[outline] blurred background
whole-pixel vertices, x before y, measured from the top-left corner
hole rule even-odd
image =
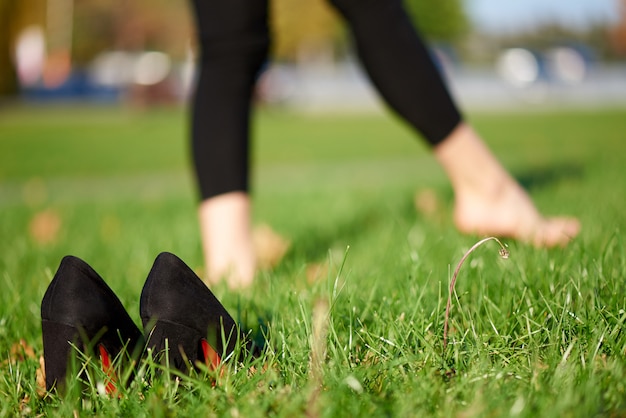
[[[461,104],[478,108],[503,108],[519,106],[588,106],[626,104],[626,0],[405,0],[406,7],[431,46],[438,63],[444,71],[454,94]],[[196,50],[193,20],[187,0],[0,0],[0,103],[31,102],[86,102],[120,104],[139,107],[178,105],[185,102],[192,84]],[[347,109],[377,109],[381,105],[359,66],[343,23],[324,0],[273,0],[271,15],[274,40],[272,55],[258,83],[257,99],[264,104],[313,111]]]

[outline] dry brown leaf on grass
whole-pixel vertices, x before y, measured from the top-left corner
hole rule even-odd
[[[306,270],[306,274],[307,282],[310,284],[320,281],[328,277],[329,269],[329,264],[326,260],[326,262],[314,263],[307,266]]]
[[[22,362],[28,359],[37,359],[34,350],[24,339],[21,339],[17,342],[13,343],[9,351],[9,358],[2,363],[4,364]],[[36,370],[36,391],[38,396],[43,397],[46,393],[45,368],[44,356],[39,356],[38,363],[39,361],[39,366]],[[28,396],[22,402],[28,402]]]
[[[22,399],[20,403],[20,407],[19,408],[22,416],[31,416],[32,410],[29,405],[30,400],[30,396],[26,395]]]
[[[326,281],[333,278],[339,281],[339,287],[343,287],[343,282],[338,275],[341,269],[347,253],[349,246],[343,250],[338,247],[333,248],[329,251],[328,256],[325,260],[311,263],[307,267],[305,272],[308,285],[311,285],[317,282]]]
[[[310,339],[311,349],[310,364],[309,368],[310,372],[310,393],[307,401],[306,416],[312,418],[316,418],[320,416],[320,407],[318,403],[323,387],[324,364],[326,359],[327,349],[327,340],[330,317],[330,308],[326,299],[318,299],[313,306],[311,325],[311,335]]]
[[[277,265],[282,259],[288,250],[291,244],[289,240],[275,232],[272,228],[265,224],[263,224],[256,227],[253,232],[253,242],[257,257],[259,268],[264,269],[269,269]]]
[[[46,385],[45,362],[43,355],[39,357],[39,366],[36,371],[36,389],[38,396],[42,397],[47,393]]]
[[[427,218],[435,218],[440,216],[442,209],[442,205],[435,191],[427,188],[417,191],[414,197],[414,203],[416,211]]]
[[[36,357],[33,348],[23,339],[21,339],[17,342],[13,343],[10,349],[9,355],[9,359],[4,363],[9,362],[13,363],[18,362],[23,362],[28,358],[35,359]]]
[[[62,224],[61,219],[57,212],[51,209],[46,209],[35,214],[29,222],[28,231],[30,236],[36,243],[44,245],[53,243],[57,240]]]
[[[4,365],[11,363],[17,363],[25,361],[28,359],[36,359],[35,351],[32,346],[22,339],[12,344],[9,353],[9,358],[1,363]],[[39,366],[35,372],[36,378],[35,386],[39,397],[44,397],[46,393],[46,369],[43,356],[39,356]],[[22,400],[21,408],[28,408],[29,397],[25,396]]]

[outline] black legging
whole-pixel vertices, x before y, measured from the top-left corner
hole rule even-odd
[[[249,124],[252,94],[256,77],[267,58],[269,46],[268,13],[267,0],[193,0],[200,46],[199,74],[193,101],[192,150],[195,169],[202,199],[229,192],[248,190],[249,144]],[[446,87],[426,48],[409,19],[400,0],[329,0],[344,16],[352,31],[358,53],[370,78],[390,107],[416,129],[433,146],[442,141],[461,121],[461,116],[450,96]]]

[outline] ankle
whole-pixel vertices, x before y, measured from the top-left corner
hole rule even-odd
[[[251,222],[251,211],[249,195],[243,192],[232,192],[207,199],[200,205],[199,216],[204,255],[207,272],[207,280],[211,283],[216,283],[224,280],[233,288],[244,287],[252,283],[256,267],[256,262],[252,239]]]

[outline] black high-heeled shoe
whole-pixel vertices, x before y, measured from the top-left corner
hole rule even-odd
[[[199,362],[214,370],[217,369],[222,360],[230,356],[236,348],[238,343],[242,343],[245,352],[250,352],[252,345],[245,342],[244,336],[231,316],[213,294],[192,270],[176,256],[165,252],[158,255],[143,287],[140,303],[140,312],[147,340],[147,347],[163,360],[168,359],[170,366],[186,373]],[[168,347],[167,357],[162,357]]]
[[[132,358],[137,359],[143,348],[144,339],[142,333],[129,316],[118,298],[98,274],[85,261],[73,256],[67,256],[62,259],[59,267],[42,300],[41,310],[46,382],[47,389],[64,386],[68,367],[73,350],[72,343],[83,352],[89,352],[100,355],[103,370],[109,377],[106,388],[109,393],[115,392],[115,380],[111,366],[112,361],[124,350]]]

